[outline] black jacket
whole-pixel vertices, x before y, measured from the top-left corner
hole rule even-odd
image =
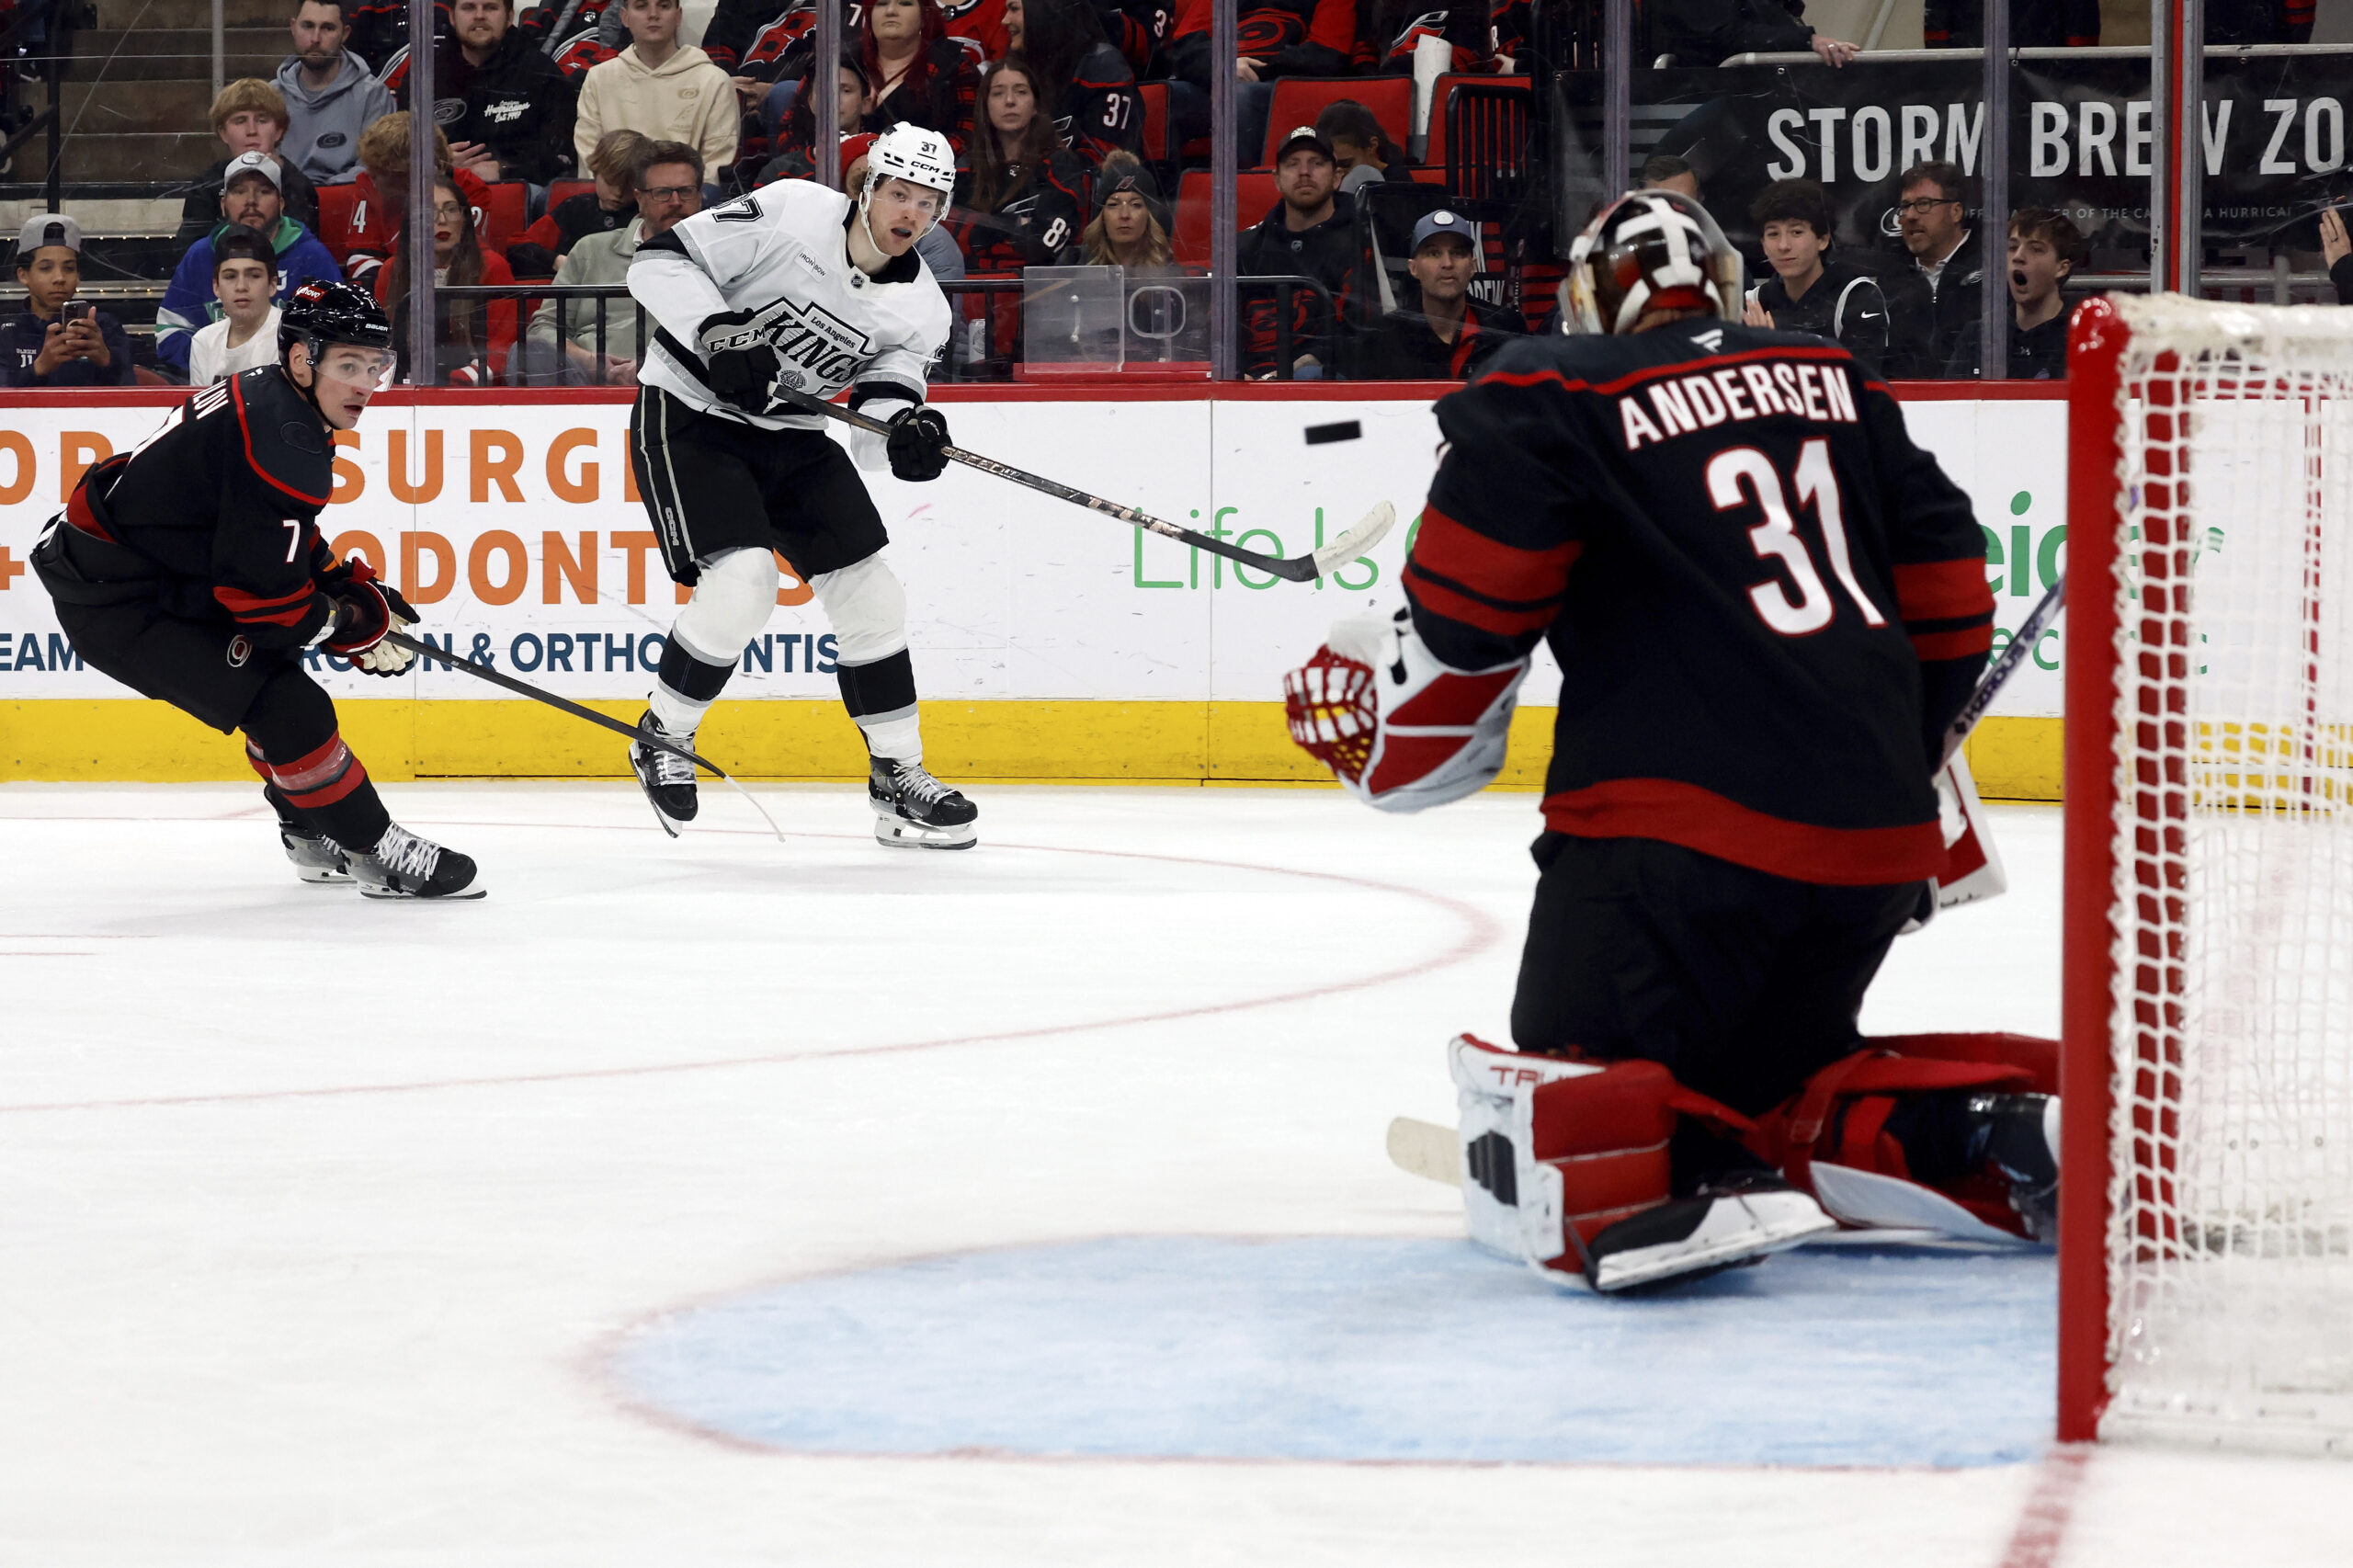
[[[2055,380],[2066,378],[2068,322],[2073,309],[2063,307],[2058,315],[2032,328],[2021,330],[2016,324],[2014,312],[2010,321],[2006,380]],[[1982,336],[1972,332],[1958,343],[1943,374],[1949,379],[1973,379],[1982,375]]]
[[[1893,332],[1885,373],[1895,378],[1933,379],[1943,375],[1963,339],[1976,335],[1981,313],[1984,273],[1982,233],[1972,229],[1941,270],[1938,281],[1933,288],[1914,259],[1905,255],[1880,276],[1890,306]]]
[[[1399,381],[1466,381],[1478,374],[1503,347],[1525,332],[1517,312],[1484,305],[1474,298],[1467,299],[1465,318],[1451,344],[1438,337],[1424,312],[1409,307],[1390,313],[1361,334],[1355,372],[1360,379]]]
[[[1853,354],[1869,375],[1884,375],[1890,342],[1890,307],[1875,275],[1834,255],[1824,257],[1823,273],[1800,301],[1790,301],[1783,278],[1769,270],[1756,292],[1759,304],[1771,314],[1776,330],[1803,332],[1837,341]]]
[[[135,376],[131,350],[124,331],[113,316],[100,310],[93,314],[109,355],[109,363],[102,369],[85,358],[63,361],[50,375],[37,376],[32,368],[44,344],[49,320],[36,315],[28,308],[0,324],[0,385],[14,387],[58,388],[135,384]]]
[[[438,40],[435,61],[436,121],[450,142],[483,142],[498,160],[502,177],[543,185],[573,173],[576,87],[520,28],[511,28],[481,67],[471,65],[454,38]],[[397,98],[404,108],[409,107],[405,76]]]
[[[1640,51],[1645,63],[1660,54],[1672,54],[1677,66],[1711,67],[1734,53],[1802,51],[1810,48],[1814,28],[1799,19],[1804,8],[1801,0],[1785,6],[1777,0],[1654,0],[1641,11],[1648,26],[1649,41]]]
[[[1524,339],[1502,351],[1483,376],[1435,405],[1445,451],[1402,578],[1416,627],[1437,658],[1460,670],[1489,669],[1548,642],[1563,675],[1543,812],[1551,830],[1574,835],[1655,838],[1775,875],[1820,885],[1888,885],[1940,874],[1945,859],[1930,773],[1944,727],[1965,701],[1990,649],[1994,602],[1984,579],[1984,546],[1968,498],[1909,437],[1901,408],[1838,347],[1813,338],[1700,319],[1635,335]],[[1759,558],[1777,520],[1777,550]]]
[[[210,234],[223,220],[222,205],[223,176],[229,160],[226,156],[197,176],[185,196],[180,227],[174,236],[174,244],[182,250]],[[290,159],[279,158],[284,215],[297,221],[314,234],[319,231],[317,187]]]
[[[1354,199],[1345,193],[1335,193],[1333,215],[1306,230],[1291,231],[1286,223],[1287,205],[1279,201],[1257,224],[1242,235],[1236,252],[1244,312],[1245,373],[1260,374],[1275,369],[1275,310],[1279,295],[1273,288],[1253,288],[1246,279],[1255,277],[1302,276],[1321,283],[1334,298],[1333,319],[1326,320],[1313,291],[1296,289],[1290,295],[1294,342],[1292,357],[1313,353],[1324,366],[1334,366],[1340,318],[1344,317],[1358,258]]]

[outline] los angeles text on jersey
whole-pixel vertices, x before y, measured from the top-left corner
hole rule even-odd
[[[1627,449],[1733,422],[1788,415],[1820,423],[1858,424],[1859,415],[1847,367],[1841,364],[1779,359],[1768,362],[1737,364],[1682,376],[1660,378],[1620,395],[1617,400]]]

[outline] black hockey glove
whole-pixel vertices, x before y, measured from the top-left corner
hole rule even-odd
[[[892,475],[907,482],[928,482],[938,477],[948,466],[946,449],[951,444],[943,415],[927,405],[904,409],[890,420],[886,449]]]
[[[772,388],[781,368],[773,347],[764,337],[744,326],[750,313],[738,312],[709,317],[699,329],[699,345],[706,362],[706,379],[716,397],[745,414],[765,415],[773,401]]]

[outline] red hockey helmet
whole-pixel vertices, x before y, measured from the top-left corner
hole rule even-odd
[[[1704,310],[1729,321],[1740,320],[1741,260],[1710,214],[1695,200],[1677,192],[1652,189],[1628,192],[1598,214],[1573,244],[1560,295],[1563,320],[1572,332],[1616,335],[1631,332],[1645,312],[1662,310]]]

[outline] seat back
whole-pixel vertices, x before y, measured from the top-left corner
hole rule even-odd
[[[1412,123],[1413,84],[1409,76],[1325,78],[1282,77],[1276,83],[1267,119],[1267,136],[1263,161],[1270,166],[1282,142],[1296,127],[1313,124],[1318,114],[1331,102],[1352,98],[1370,108],[1393,142],[1401,148],[1408,145]]]
[[[480,239],[484,249],[500,253],[521,239],[528,222],[528,189],[522,181],[502,181],[488,186],[489,199],[486,208],[480,217]]]
[[[1528,95],[1531,79],[1525,75],[1504,76],[1449,73],[1438,78],[1433,87],[1432,110],[1423,164],[1441,167],[1447,165],[1451,137],[1449,122],[1449,104],[1456,87],[1466,85]]]
[[[1170,239],[1176,261],[1183,265],[1206,267],[1211,264],[1212,224],[1211,196],[1212,176],[1207,170],[1188,170],[1180,176],[1175,216],[1176,229]],[[1237,228],[1245,229],[1257,223],[1280,197],[1270,170],[1240,170],[1237,178]]]

